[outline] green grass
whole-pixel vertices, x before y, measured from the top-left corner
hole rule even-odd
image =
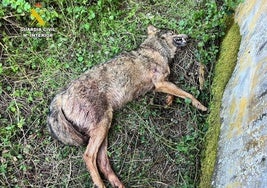
[[[223,3],[217,4],[213,1],[205,3],[192,0],[182,1],[126,1],[122,4],[118,1],[104,0],[92,1],[91,5],[86,1],[77,2],[64,0],[58,1],[43,0],[41,8],[36,8],[32,2],[8,0],[2,0],[0,8],[0,26],[1,30],[0,49],[0,147],[0,185],[6,187],[92,187],[91,180],[81,157],[84,148],[64,146],[50,137],[46,128],[46,118],[50,102],[58,90],[80,74],[98,63],[102,63],[123,51],[128,51],[136,48],[146,37],[146,27],[151,24],[161,28],[168,28],[180,33],[186,33],[192,37],[191,44],[178,55],[172,68],[171,80],[185,90],[198,96],[199,100],[207,105],[211,97],[209,89],[211,82],[213,67],[218,51],[218,39],[224,35],[224,28],[223,17],[230,12],[232,5]],[[115,114],[113,125],[109,135],[109,153],[113,168],[127,187],[194,187],[198,185],[200,174],[200,160],[204,134],[208,130],[205,122],[206,114],[202,114],[184,101],[177,98],[172,107],[164,108],[164,95],[151,93],[131,103]],[[30,16],[30,8],[35,8],[46,22],[45,28],[54,28],[53,37],[49,38],[34,38],[29,36],[32,32],[20,31],[19,27],[39,27],[36,20]],[[193,73],[197,72],[198,63],[204,64],[207,69],[204,91],[200,91],[197,76]]]

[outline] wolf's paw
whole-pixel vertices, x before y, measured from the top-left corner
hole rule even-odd
[[[193,106],[194,106],[199,109],[203,111],[207,111],[207,107],[206,107],[200,103],[200,102],[196,100],[197,101],[194,101],[192,102]]]
[[[166,103],[167,107],[171,105],[173,103],[174,97],[173,95],[167,95],[166,99]]]

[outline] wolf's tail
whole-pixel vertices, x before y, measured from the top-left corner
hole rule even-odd
[[[60,93],[59,95],[55,97],[50,106],[50,113],[48,117],[48,128],[53,137],[57,138],[59,140],[65,144],[78,146],[86,144],[88,141],[88,137],[82,134],[75,129],[70,121],[68,121],[63,112],[61,108],[61,104]]]

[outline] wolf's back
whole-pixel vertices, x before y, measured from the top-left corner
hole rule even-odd
[[[78,132],[73,126],[66,118],[62,110],[61,105],[61,94],[58,94],[54,99],[51,104],[50,107],[50,113],[48,117],[48,128],[51,134],[56,138],[65,144],[78,146],[80,145],[84,145],[88,141],[88,137],[85,136]]]

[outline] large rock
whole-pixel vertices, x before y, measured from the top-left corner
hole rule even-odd
[[[217,160],[212,183],[213,187],[246,187],[250,188],[259,187],[267,187],[267,0],[247,0],[237,8],[235,19],[239,25],[242,38],[236,67],[231,78],[228,83],[223,96],[221,116],[222,121]]]

